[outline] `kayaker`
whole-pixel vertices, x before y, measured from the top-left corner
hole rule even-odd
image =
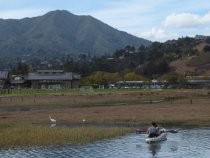
[[[154,122],[152,122],[152,126],[148,128],[147,133],[149,138],[157,137],[159,134],[158,127],[157,129],[158,125]]]

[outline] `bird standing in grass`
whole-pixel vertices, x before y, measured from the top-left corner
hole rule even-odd
[[[50,117],[52,116],[49,115],[50,122],[52,123],[56,123],[56,120]]]
[[[86,120],[84,119],[82,120],[83,124]]]

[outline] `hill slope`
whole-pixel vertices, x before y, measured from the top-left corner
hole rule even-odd
[[[209,75],[210,73],[210,37],[205,37],[207,38],[202,40],[192,39],[194,40],[190,43],[193,43],[191,47],[192,47],[192,51],[188,52],[189,54],[186,56],[181,56],[183,57],[170,63],[171,68],[177,73],[179,74],[200,75]],[[182,51],[183,50],[186,48],[182,47]]]
[[[102,55],[106,53],[111,54],[117,49],[123,48],[127,45],[132,45],[137,46],[144,45],[148,45],[151,43],[148,41],[117,30],[90,16],[78,16],[65,11],[56,10],[48,13],[42,16],[31,18],[26,18],[19,20],[8,19],[6,20],[0,19],[0,57],[20,57],[21,55],[38,56],[58,56],[64,54],[69,54],[74,56],[78,56],[80,54],[98,55]]]

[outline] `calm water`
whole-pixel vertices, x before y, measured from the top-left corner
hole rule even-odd
[[[209,142],[210,134],[210,128],[206,128],[204,129],[200,129],[180,130],[179,133],[174,134],[170,133],[168,135],[168,140],[160,143],[152,144],[145,144],[145,134],[135,134],[135,133],[125,136],[110,140],[102,141],[86,145],[80,146],[62,146],[58,147],[38,148],[33,148],[22,150],[18,149],[14,150],[0,150],[0,158],[15,158],[13,157],[22,158],[26,157],[29,158],[43,157],[50,158],[54,157],[57,158],[66,157],[79,158],[148,158],[152,157],[161,158],[210,158],[210,140]]]

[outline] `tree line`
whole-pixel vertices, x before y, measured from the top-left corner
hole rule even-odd
[[[170,72],[170,68],[169,65],[171,61],[176,60],[184,56],[195,55],[198,51],[194,49],[194,45],[196,45],[196,41],[194,38],[186,37],[184,38],[179,38],[178,40],[174,40],[168,41],[164,43],[157,42],[153,42],[150,46],[146,47],[142,45],[138,48],[129,45],[124,48],[115,51],[114,53],[106,54],[102,56],[90,56],[91,53],[83,54],[78,55],[77,59],[73,58],[69,55],[61,57],[59,62],[55,62],[59,59],[51,59],[51,67],[43,67],[43,69],[48,68],[53,69],[62,69],[65,71],[69,71],[81,74],[83,78],[83,83],[98,83],[98,84],[118,81],[121,80],[144,80],[154,78],[158,78]],[[19,62],[13,69],[13,73],[20,73],[24,74],[37,69],[42,69],[42,68],[38,63],[38,66],[36,65]],[[204,47],[204,51],[209,51],[209,46]],[[177,75],[171,74],[172,80]],[[207,42],[209,42],[209,38],[207,38]]]

